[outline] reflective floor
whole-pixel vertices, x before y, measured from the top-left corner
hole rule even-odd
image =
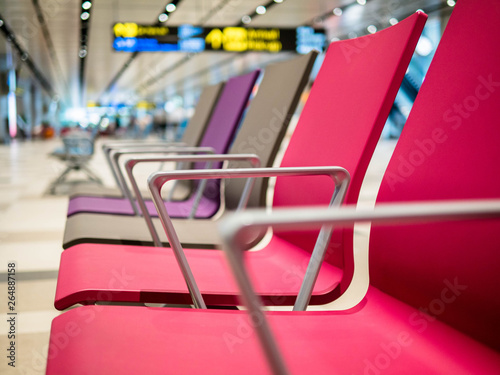
[[[59,196],[47,194],[48,185],[66,168],[62,162],[48,155],[62,143],[57,139],[47,141],[19,142],[0,146],[0,311],[1,315],[0,332],[0,374],[44,374],[45,368],[51,320],[60,313],[53,308],[53,303],[68,200],[64,193],[70,185],[58,187]],[[395,145],[394,141],[380,141],[362,189],[360,202],[364,205],[373,203],[381,177]],[[8,367],[8,360],[5,355],[9,346],[8,303],[7,267],[9,262],[16,262],[16,274],[15,309],[17,313],[16,340],[16,368]],[[113,186],[113,181],[98,147],[96,153],[89,166],[102,178],[105,185]],[[74,181],[83,179],[83,174],[74,173],[70,178]],[[366,243],[368,236],[364,233],[358,232],[358,236]],[[139,175],[147,175],[145,171],[139,171]]]

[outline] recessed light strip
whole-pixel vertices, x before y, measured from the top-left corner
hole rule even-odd
[[[59,62],[53,42],[46,22],[44,14],[41,8],[38,0],[31,0],[34,8],[40,25],[42,30],[43,35],[47,45],[47,49],[49,50],[49,55],[54,67],[55,71],[55,76],[59,77],[62,83],[65,94],[63,97],[63,100],[68,97],[69,93],[69,88],[66,80],[61,66]]]
[[[84,103],[84,96],[85,88],[84,84],[85,80],[85,70],[86,60],[88,53],[89,36],[90,28],[90,24],[92,5],[92,1],[88,0],[81,0],[80,19],[80,43],[79,48],[78,55],[80,59],[79,71],[80,102],[82,106]]]

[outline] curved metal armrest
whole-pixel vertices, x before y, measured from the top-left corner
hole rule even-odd
[[[254,154],[238,154],[234,155],[218,154],[212,155],[172,155],[163,157],[131,158],[125,162],[125,166],[128,177],[138,201],[139,206],[156,247],[161,247],[161,242],[152,221],[151,216],[145,204],[145,201],[141,193],[134,175],[133,174],[133,169],[137,164],[147,162],[162,162],[175,161],[186,162],[207,161],[211,162],[218,161],[235,161],[243,160],[250,161],[253,167],[260,167],[260,160],[258,156]],[[190,217],[195,213],[204,189],[204,185],[200,184],[197,191]],[[249,179],[244,191],[251,190],[253,180]],[[161,195],[161,188],[160,190],[160,197]]]
[[[275,373],[287,373],[285,365],[275,340],[271,332],[259,298],[254,291],[244,264],[242,242],[238,239],[243,238],[245,232],[257,228],[291,229],[298,228],[317,228],[324,225],[346,226],[356,222],[367,222],[388,223],[397,225],[412,222],[474,219],[495,218],[500,218],[500,199],[495,200],[463,201],[431,202],[427,203],[379,205],[374,209],[363,209],[359,210],[354,206],[340,208],[336,210],[312,208],[288,209],[277,209],[270,214],[262,210],[249,210],[245,212],[232,214],[220,222],[219,228],[224,244],[224,250],[229,261],[233,273],[241,291],[243,301],[253,321],[260,322],[254,326],[269,363]],[[366,278],[366,286],[364,294],[360,295],[354,305],[360,302],[368,288],[368,278]]]
[[[163,147],[159,149],[155,149],[139,147],[140,148],[132,148],[121,150],[112,150],[110,154],[111,156],[111,160],[112,170],[115,176],[118,185],[126,198],[130,201],[135,215],[139,215],[139,212],[137,208],[132,195],[129,189],[122,171],[119,166],[118,161],[119,157],[126,154],[133,154],[137,153],[146,154],[164,153],[189,154],[202,153],[213,154],[215,150],[211,147]]]
[[[117,150],[125,148],[134,147],[139,147],[144,146],[142,147],[157,146],[186,146],[185,142],[177,142],[155,141],[135,141],[126,140],[122,141],[107,142],[102,144],[102,149],[105,154],[110,152],[112,150]]]
[[[179,142],[180,143],[175,142],[173,143],[161,141],[145,141],[141,142],[135,141],[118,141],[114,142],[107,142],[102,145],[102,150],[104,154],[106,160],[111,170],[116,183],[123,193],[123,189],[121,185],[110,154],[114,150],[120,150],[134,148],[145,148],[158,147],[162,148],[167,147],[176,147],[174,146],[182,147],[186,146],[185,143]]]
[[[146,162],[164,162],[175,161],[181,164],[188,162],[208,162],[206,169],[210,169],[213,162],[230,161],[250,161],[251,167],[256,168],[261,166],[261,164],[259,156],[255,154],[223,154],[201,155],[194,155],[179,155],[162,157],[148,158],[131,158],[126,161],[126,169],[130,167],[130,172],[136,164]],[[249,178],[243,193],[242,198],[246,197],[246,200],[240,201],[240,205],[242,208],[246,206],[253,183],[252,179]],[[195,212],[200,199],[206,185],[202,183],[198,186],[197,193],[197,197],[194,202],[192,211],[190,218],[194,217]],[[135,178],[132,173],[127,172],[130,182],[135,181]],[[246,193],[249,188],[250,192]],[[204,180],[201,182],[205,182],[208,180]],[[142,199],[142,194],[139,193]]]
[[[152,147],[157,147],[161,148],[170,147],[183,147],[187,146],[183,143],[172,143],[166,142],[155,141],[151,142],[134,143],[130,142],[126,143],[110,144],[107,143],[102,145],[102,150],[106,157],[108,161],[111,161],[110,156],[111,151],[120,151],[135,148],[139,148],[148,149]]]
[[[157,172],[151,175],[148,180],[148,186],[151,192],[155,206],[157,210],[164,229],[177,261],[185,279],[192,298],[196,307],[205,308],[206,306],[198,288],[184,254],[182,246],[178,238],[161,196],[161,188],[169,180],[211,179],[244,178],[256,178],[280,176],[302,176],[325,175],[330,176],[335,183],[335,187],[330,204],[332,206],[339,206],[343,200],[350,180],[349,174],[344,168],[338,167],[300,167],[296,168],[260,168],[250,169],[246,168],[238,169],[230,169],[222,170],[218,169],[193,171],[187,171]],[[314,259],[324,259],[316,253],[323,251],[323,257],[327,247],[321,248],[324,244],[329,242],[332,228],[322,228],[318,242],[313,251]],[[306,272],[310,272],[309,268],[317,265],[311,262]],[[312,275],[316,280],[317,272],[316,276]]]

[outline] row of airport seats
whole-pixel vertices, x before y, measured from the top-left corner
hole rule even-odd
[[[135,198],[119,201],[137,204],[145,227],[162,231],[159,241],[89,239],[67,247],[62,253],[55,303],[57,309],[72,308],[53,320],[46,374],[135,374],[196,373],[278,374],[311,372],[323,374],[494,374],[500,371],[500,326],[496,323],[500,305],[498,268],[500,264],[500,179],[496,173],[500,160],[499,100],[500,52],[493,47],[500,33],[494,25],[500,14],[500,5],[495,1],[458,1],[383,178],[374,211],[355,210],[360,187],[385,121],[427,17],[420,11],[394,26],[365,37],[331,43],[279,168],[273,168],[256,155],[247,154],[244,159],[255,161],[254,166],[163,171],[152,174],[147,181],[153,200],[148,204],[131,178]],[[172,179],[195,180],[195,195],[209,199],[241,183],[238,199],[217,219],[191,217],[188,211],[172,220],[172,205],[187,201],[164,201],[160,188]],[[253,180],[278,175],[274,190],[273,213],[243,208],[264,186],[247,194]],[[163,160],[220,162],[225,155],[170,155],[177,150],[168,149],[166,157],[142,157],[124,162],[129,178],[136,163]],[[221,233],[212,244],[222,244],[225,251],[203,249],[188,237],[204,225]],[[368,250],[355,246],[355,220],[372,221]],[[247,251],[270,225],[275,229],[260,249]],[[204,190],[197,190],[203,181],[223,178],[230,183],[222,187],[207,182]],[[294,305],[293,311],[263,311],[263,306]],[[331,311],[305,311],[308,305],[327,303]],[[194,227],[182,237],[177,232],[178,224]],[[263,82],[249,109],[245,123],[263,88]],[[164,308],[129,304],[162,303]],[[148,214],[152,204],[157,209],[157,219]],[[122,218],[106,209],[99,215]],[[168,306],[188,303],[198,309]],[[245,311],[224,307],[246,305]],[[72,213],[68,220],[85,213]]]

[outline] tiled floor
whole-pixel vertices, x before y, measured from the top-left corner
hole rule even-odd
[[[0,311],[1,315],[0,332],[0,374],[44,374],[51,320],[59,314],[53,307],[53,302],[67,207],[67,195],[46,195],[48,184],[64,170],[64,163],[47,155],[61,144],[59,140],[20,142],[0,146]],[[16,368],[9,367],[5,356],[8,346],[7,285],[6,281],[7,265],[10,261],[16,262],[16,310],[17,314],[16,341]],[[393,150],[394,142],[382,141],[377,148],[373,162],[369,170],[361,196],[364,205],[373,202],[381,176]],[[113,182],[105,164],[99,148],[90,166],[102,177],[106,185],[112,186]],[[148,171],[139,171],[139,175],[147,175]],[[366,242],[367,236],[362,234],[361,238]]]
[[[44,370],[50,322],[57,314],[52,304],[55,288],[67,200],[64,196],[44,196],[44,191],[49,183],[64,167],[59,161],[48,158],[47,154],[55,148],[59,141],[14,143],[8,146],[4,145],[0,146],[0,272],[1,278],[0,289],[2,305],[1,310],[0,341],[3,354],[8,347],[7,305],[7,286],[6,279],[7,265],[9,261],[16,261],[16,312],[18,313],[16,331],[16,365],[15,369],[8,366],[6,357],[2,355],[0,363],[0,373],[13,374],[43,374]]]

